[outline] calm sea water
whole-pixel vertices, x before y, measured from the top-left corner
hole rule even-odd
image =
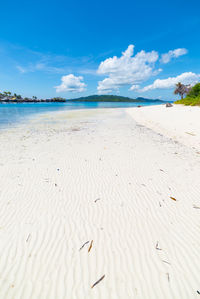
[[[21,122],[25,122],[29,118],[37,114],[48,112],[68,110],[81,109],[104,108],[109,108],[130,107],[134,107],[140,105],[145,106],[154,105],[156,104],[151,102],[135,103],[124,103],[118,102],[114,103],[110,102],[77,102],[75,103],[70,101],[66,103],[24,103],[16,104],[18,103],[6,104],[0,104],[0,128],[12,127]]]

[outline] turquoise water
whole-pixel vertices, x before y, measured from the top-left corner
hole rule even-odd
[[[18,103],[7,104],[9,103],[4,104],[0,104],[0,128],[12,127],[21,122],[25,122],[29,118],[37,114],[48,112],[68,110],[81,109],[104,108],[108,108],[131,107],[135,107],[139,105],[146,106],[158,104],[158,103],[147,102],[139,103],[129,103],[115,102],[117,103],[109,102],[77,102],[75,103],[70,101],[66,103],[24,103],[16,104]]]

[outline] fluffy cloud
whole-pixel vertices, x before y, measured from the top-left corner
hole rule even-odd
[[[56,88],[56,92],[66,92],[64,91],[71,92],[83,92],[86,88],[86,84],[84,82],[80,82],[84,79],[83,78],[82,76],[75,76],[72,74],[68,74],[70,75],[62,76],[61,80],[61,84],[60,85],[55,87]]]
[[[184,55],[188,53],[187,49],[183,48],[177,48],[179,49],[171,50],[167,53],[161,55],[161,57],[160,61],[165,64],[171,61],[172,58],[176,58],[180,56]]]
[[[167,89],[172,88],[174,87],[176,83],[180,82],[184,84],[189,84],[193,85],[199,81],[200,79],[200,74],[196,74],[191,72],[186,72],[176,77],[170,77],[166,79],[159,79],[155,80],[153,84],[147,86],[140,90],[140,91],[145,92],[150,90],[159,89]]]
[[[122,56],[118,58],[117,56],[111,57],[100,63],[97,73],[101,75],[107,75],[108,77],[103,80],[98,82],[98,86],[97,88],[99,93],[111,92],[113,90],[117,90],[121,87],[127,85],[133,85],[132,89],[134,89],[136,84],[140,83],[159,73],[162,69],[155,70],[155,63],[158,59],[158,53],[155,51],[148,52],[142,51],[138,52],[135,56],[133,56],[134,50],[134,45],[129,45],[126,51],[122,52]]]
[[[138,85],[132,85],[129,90],[131,91],[136,90],[138,90],[140,86]]]

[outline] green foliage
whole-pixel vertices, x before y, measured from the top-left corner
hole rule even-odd
[[[65,102],[66,100],[64,98],[60,97],[56,97],[52,98],[48,101],[57,102]]]
[[[200,83],[198,83],[194,86],[193,86],[185,98],[177,101],[176,100],[175,104],[179,104],[195,106],[197,105],[200,106]]]
[[[187,96],[187,97],[191,98],[200,97],[200,83],[197,83],[197,84],[193,86]]]
[[[185,105],[189,106],[187,105],[194,106],[200,106],[200,97],[192,98],[187,97],[181,100],[176,101],[175,104],[181,104]]]
[[[16,95],[18,94],[14,93],[14,97],[19,100],[23,98],[22,97],[21,95]]]
[[[11,92],[7,91],[9,92],[4,91],[3,94],[5,96],[11,96]]]
[[[56,97],[51,99],[37,99],[37,97],[36,96],[32,96],[32,98],[26,97],[23,98],[22,96],[15,93],[12,96],[12,93],[8,91],[3,91],[5,92],[0,93],[0,102],[4,101],[10,103],[12,103],[14,101],[18,103],[29,102],[27,103],[36,102],[66,102],[66,99],[60,97]]]
[[[141,97],[139,98],[134,99],[127,97],[120,96],[114,95],[90,95],[92,96],[82,97],[78,98],[69,100],[70,101],[90,102],[144,102],[149,101],[158,102],[162,102],[161,100],[155,99],[157,100],[146,99]]]

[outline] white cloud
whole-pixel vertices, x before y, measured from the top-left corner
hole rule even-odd
[[[138,90],[140,86],[138,85],[132,85],[129,90],[131,91],[136,90]]]
[[[188,50],[184,48],[177,48],[179,49],[171,50],[167,53],[161,55],[161,57],[160,61],[165,64],[171,61],[172,58],[176,58],[180,56],[184,55],[188,53]]]
[[[16,67],[20,73],[26,73],[27,72],[26,68],[23,67],[19,65],[17,66]]]
[[[176,77],[170,77],[166,79],[158,79],[153,82],[153,84],[147,86],[140,90],[141,92],[145,92],[150,90],[159,89],[167,89],[172,88],[174,87],[176,83],[180,82],[183,84],[189,84],[193,85],[199,81],[200,79],[200,74],[196,74],[191,72],[186,72],[179,75]]]
[[[72,74],[68,74],[70,75],[62,76],[61,80],[61,84],[60,85],[55,87],[56,88],[56,92],[66,92],[64,91],[71,92],[82,92],[86,90],[86,84],[84,82],[80,82],[84,79],[83,78],[82,76],[75,76]]]
[[[98,86],[97,88],[99,93],[111,92],[113,90],[117,90],[121,87],[127,85],[135,85],[142,82],[159,73],[162,70],[160,69],[155,70],[155,63],[158,59],[158,53],[155,51],[148,52],[142,51],[138,52],[135,56],[133,56],[134,50],[134,45],[129,45],[126,51],[122,52],[122,56],[118,58],[117,56],[111,57],[100,63],[97,73],[101,75],[107,75],[108,77],[103,80],[98,82]]]

